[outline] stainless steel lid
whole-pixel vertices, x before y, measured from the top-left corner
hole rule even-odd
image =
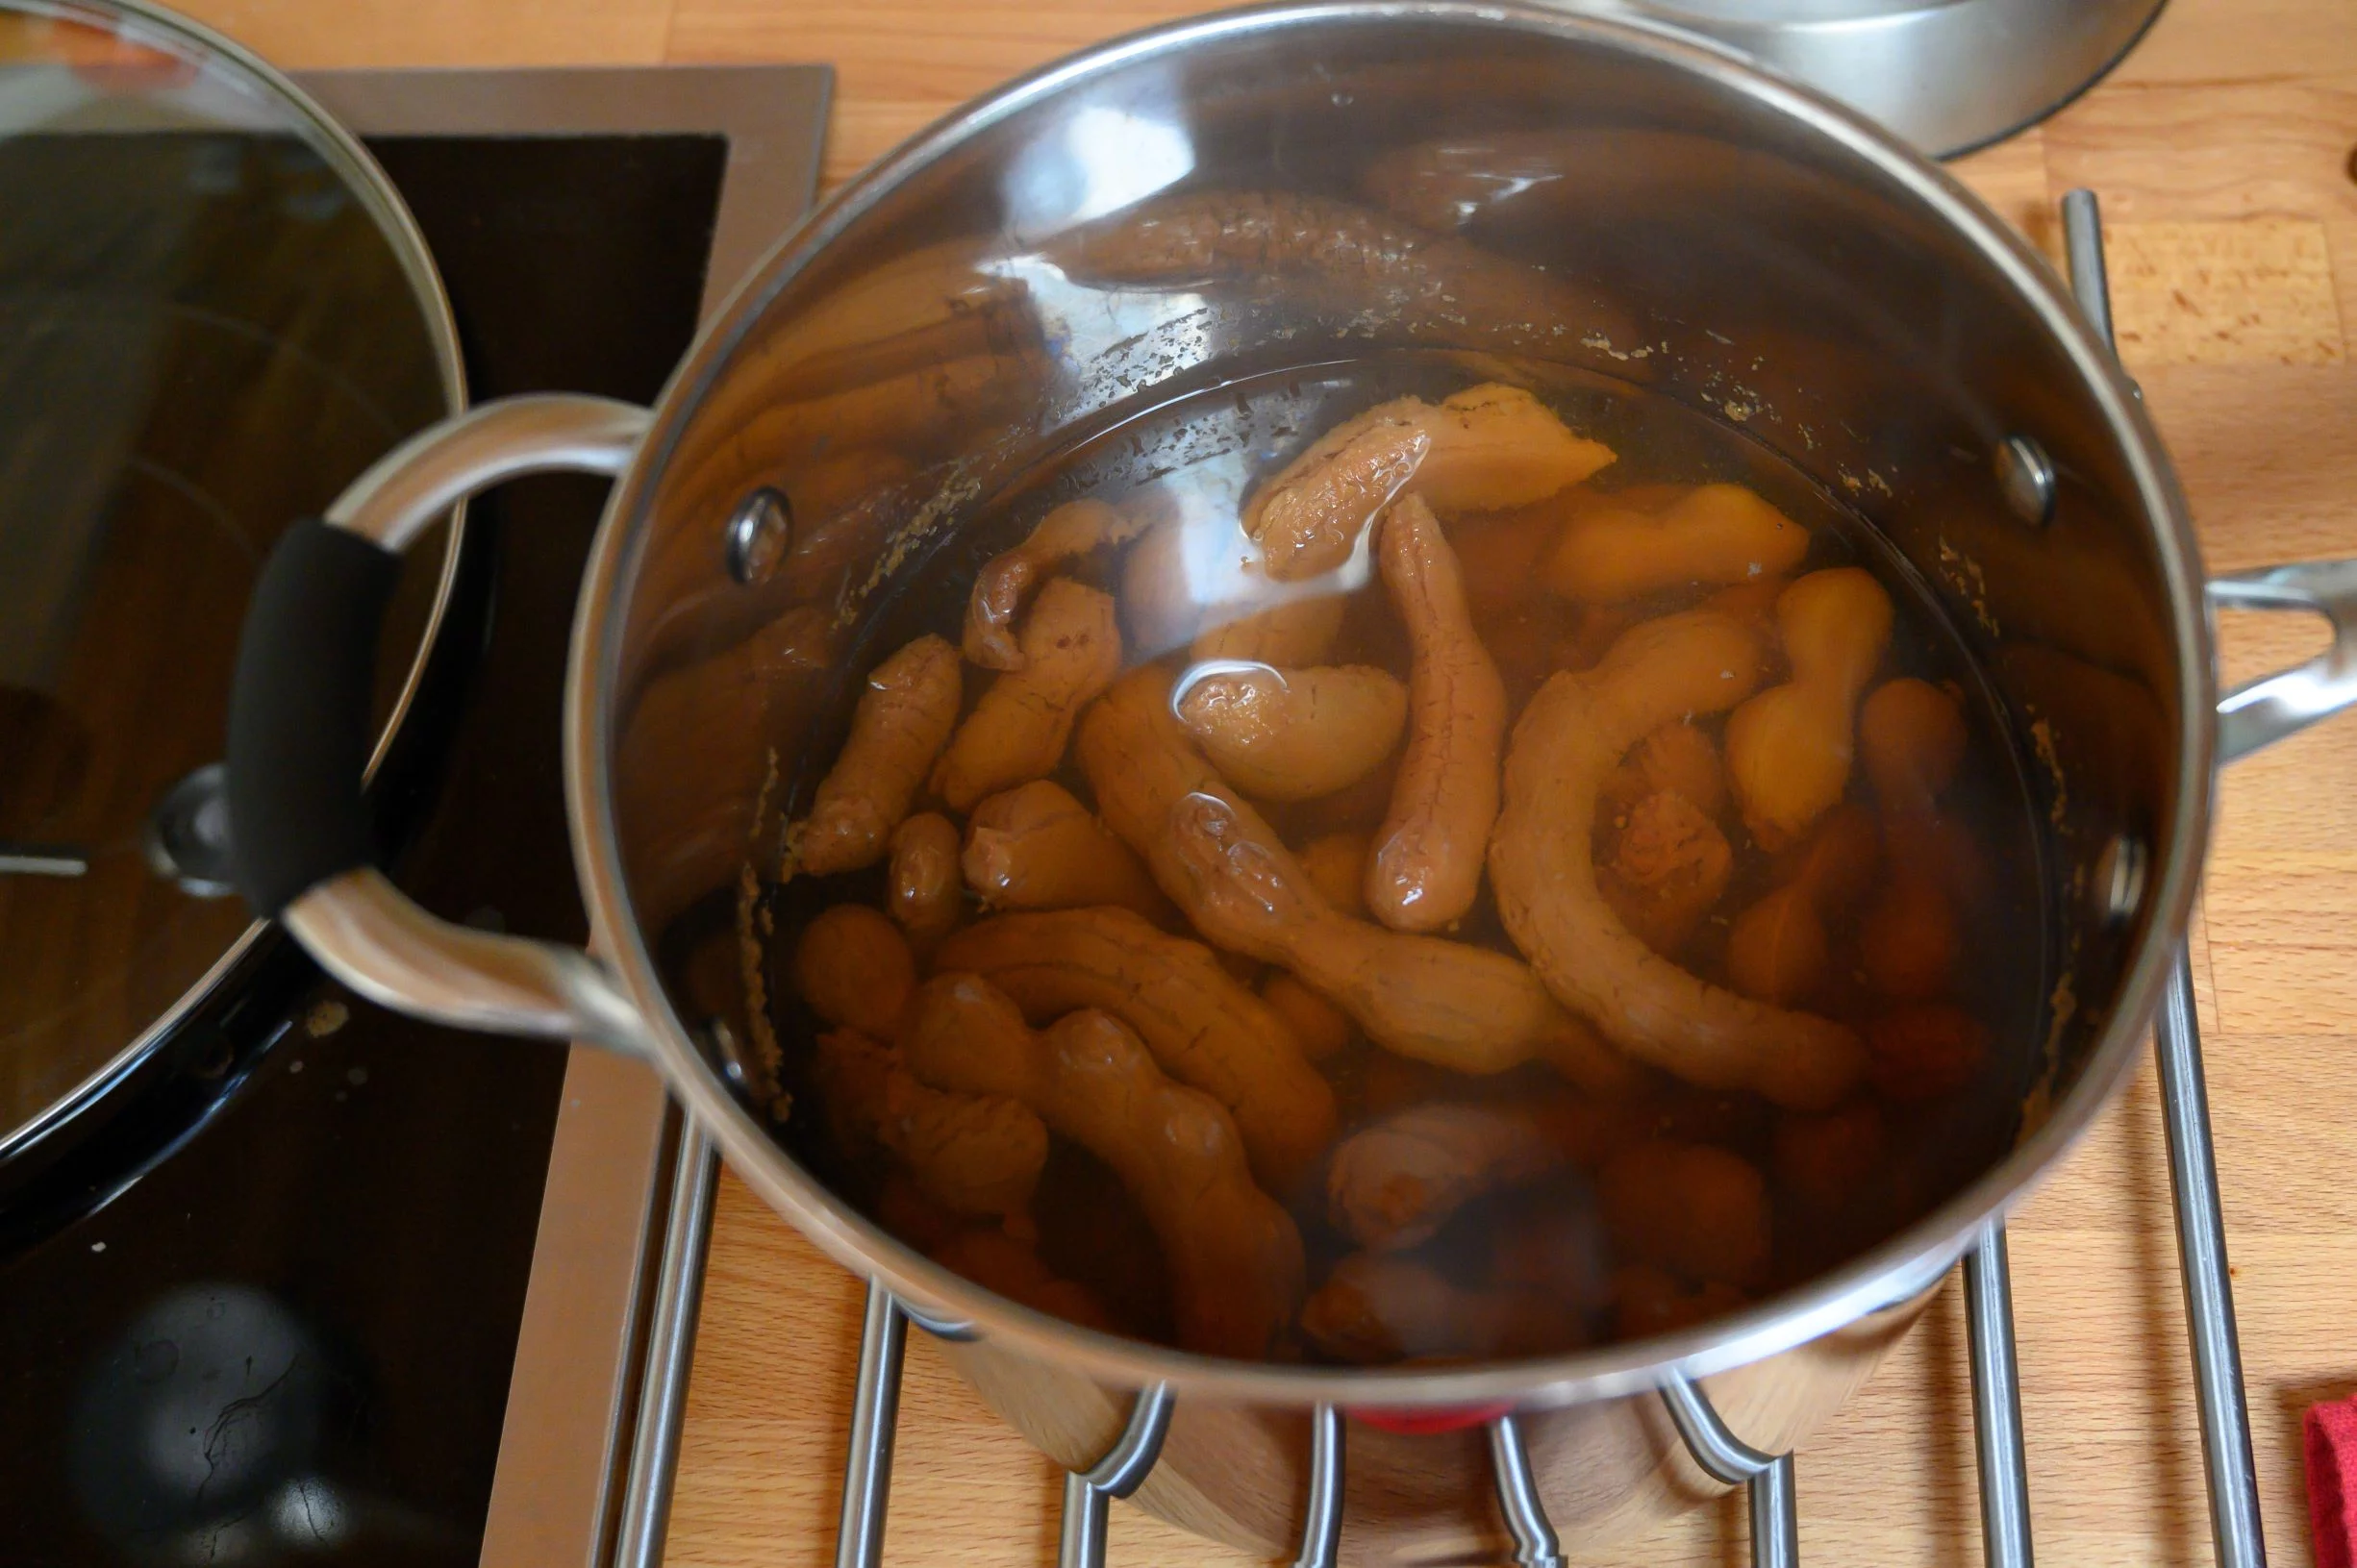
[[[2161,10],[2165,0],[1547,0],[1570,9],[1664,24],[1721,42],[1862,111],[1934,158],[1953,156],[2010,136],[2056,112],[2103,76],[2133,47]]]
[[[379,452],[464,401],[450,310],[414,226],[374,162],[283,78],[221,38],[148,7],[0,0],[0,1158],[16,1153],[104,1095],[254,938],[242,903],[227,894],[216,771],[236,642],[249,588],[278,532],[324,505]],[[389,734],[440,611],[456,552],[445,545],[413,564],[383,704]]]

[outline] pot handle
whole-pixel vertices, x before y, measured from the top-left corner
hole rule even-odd
[[[2334,640],[2324,652],[2301,665],[2245,684],[2223,697],[2219,704],[2219,760],[2227,763],[2289,735],[2357,702],[2357,560],[2288,564],[2212,580],[2206,587],[2211,603],[2219,608],[2306,610],[2322,615],[2330,624]]]
[[[279,919],[323,967],[355,992],[387,1007],[455,1027],[589,1041],[633,1055],[643,1054],[643,1029],[636,1011],[597,960],[571,947],[485,933],[443,921],[420,908],[375,868],[362,782],[370,743],[369,707],[376,649],[401,550],[466,496],[514,477],[559,470],[617,476],[633,459],[652,415],[633,405],[589,396],[537,394],[491,402],[420,432],[369,468],[317,519],[299,520],[276,543],[246,611],[231,696],[226,776],[236,884],[258,917]]]

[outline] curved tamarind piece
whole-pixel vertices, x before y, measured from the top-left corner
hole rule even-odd
[[[1252,495],[1242,511],[1243,530],[1262,547],[1266,574],[1277,582],[1316,576],[1343,565],[1376,514],[1411,485],[1431,506],[1448,511],[1495,510],[1533,503],[1588,478],[1616,459],[1610,448],[1572,434],[1553,412],[1525,389],[1493,383],[1461,390],[1435,406],[1411,396],[1382,404],[1331,429]]]
[[[1327,901],[1263,818],[1231,792],[1179,729],[1166,702],[1167,674],[1148,666],[1132,673],[1093,705],[1081,726],[1076,749],[1107,823],[1144,857],[1157,881],[1201,933],[1220,947],[1285,967],[1355,1018],[1372,1041],[1393,1052],[1477,1075],[1499,1072],[1540,1056],[1583,1086],[1617,1091],[1633,1082],[1634,1070],[1552,999],[1525,965],[1501,953],[1438,938],[1400,933],[1341,914]]]
[[[1396,930],[1430,933],[1462,918],[1479,891],[1483,855],[1498,806],[1498,768],[1507,717],[1505,690],[1497,670],[1473,625],[1453,554],[1430,508],[1411,494],[1387,512],[1377,543],[1381,573],[1411,642],[1410,726],[1407,746],[1385,821],[1375,836],[1364,896],[1374,918]]]
[[[1171,918],[1172,910],[1138,857],[1078,800],[1054,782],[1041,779],[981,801],[974,809],[968,826],[962,861],[965,882],[994,909],[1052,909],[1106,905],[1128,908],[1159,923]]]
[[[1417,416],[1427,407],[1415,398],[1380,406],[1330,431],[1252,495],[1241,519],[1246,534],[1261,547],[1266,575],[1277,582],[1317,577],[1349,561],[1363,534],[1413,479],[1433,444],[1431,436]]]
[[[1367,666],[1316,666],[1285,670],[1262,661],[1219,660],[1194,664],[1181,678],[1173,698],[1178,718],[1221,774],[1244,793],[1266,800],[1287,802],[1316,799],[1342,789],[1371,772],[1392,751],[1407,721],[1408,690],[1387,671]]]
[[[907,817],[891,834],[888,877],[888,898],[891,914],[915,947],[927,947],[956,926],[962,913],[959,832],[954,823],[936,811]]]
[[[1807,554],[1809,533],[1751,490],[1740,485],[1720,483],[1698,486],[1654,512],[1625,500],[1586,510],[1567,526],[1544,568],[1548,586],[1565,597],[1594,602],[1619,602],[1695,584],[1734,585],[1789,570]]]
[[[1419,418],[1433,441],[1411,487],[1437,510],[1448,513],[1499,510],[1536,503],[1588,479],[1616,461],[1616,454],[1604,443],[1573,434],[1556,414],[1528,390],[1501,383],[1485,383],[1451,394]]]
[[[1017,639],[1015,621],[1036,583],[1058,565],[1102,547],[1128,542],[1145,525],[1100,499],[1082,498],[1060,505],[1044,515],[1021,544],[993,558],[979,570],[971,589],[963,636],[963,652],[967,660],[983,667],[1003,671],[1024,668],[1028,657]]]
[[[978,973],[1012,998],[1034,1024],[1044,1024],[1078,1008],[1096,1008],[1117,1016],[1141,1036],[1164,1072],[1210,1095],[1233,1113],[1255,1170],[1274,1192],[1290,1192],[1321,1156],[1333,1136],[1337,1116],[1331,1087],[1308,1062],[1285,1022],[1225,971],[1212,952],[1199,943],[1166,934],[1128,909],[1092,908],[996,915],[954,933],[935,954],[936,968]]]
[[[998,1216],[1027,1227],[1028,1207],[1048,1154],[1046,1130],[1038,1114],[1007,1096],[945,1092],[924,1084],[910,1073],[898,1047],[879,1042],[855,1030],[838,1029],[817,1036],[811,1073],[835,1144],[847,1157],[860,1158],[877,1147],[897,1157],[923,1193],[956,1213]]]
[[[1232,797],[1232,792],[1179,725],[1170,708],[1171,675],[1158,666],[1144,665],[1128,673],[1091,706],[1078,727],[1074,750],[1105,824],[1141,855],[1166,894],[1173,890],[1164,832],[1172,805],[1198,790]]]
[[[871,671],[853,715],[849,736],[835,763],[816,789],[810,813],[793,833],[786,869],[825,876],[870,865],[883,857],[890,833],[901,822],[956,725],[964,688],[956,651],[940,636],[928,635],[913,641]]]
[[[896,1037],[915,983],[915,964],[909,943],[897,927],[877,910],[865,905],[843,904],[825,908],[809,923],[796,943],[793,964],[797,990],[812,1009],[826,1021],[886,1041]]]
[[[1623,635],[1594,670],[1552,676],[1522,713],[1507,752],[1503,808],[1490,850],[1490,879],[1505,928],[1552,993],[1628,1053],[1708,1088],[1750,1087],[1780,1106],[1819,1109],[1836,1102],[1865,1067],[1856,1033],[1829,1019],[1774,1008],[1708,983],[1653,952],[1614,914],[1598,889],[1592,856],[1592,826],[1598,787],[1636,740],[1673,718],[1723,709],[1743,698],[1760,681],[1764,655],[1756,638],[1739,623],[1709,611],[1690,611],[1643,623]]]
[[[1154,1229],[1171,1269],[1180,1341],[1185,1348],[1241,1357],[1262,1357],[1292,1316],[1305,1291],[1302,1242],[1289,1214],[1254,1184],[1235,1124],[1216,1099],[1166,1079],[1136,1033],[1107,1012],[1091,1009],[1070,1013],[1041,1033],[1030,1029],[1016,1003],[976,975],[943,973],[922,987],[913,1009],[906,1055],[919,1080],[940,1088],[1015,1100],[1035,1111],[1055,1132],[1088,1149],[1112,1167]]]
[[[1576,1308],[1537,1290],[1515,1286],[1475,1291],[1462,1288],[1427,1265],[1392,1254],[1359,1253],[1344,1257],[1302,1307],[1302,1332],[1323,1355],[1348,1363],[1374,1364],[1417,1357],[1485,1358],[1535,1355],[1573,1348],[1588,1338]]]
[[[1355,1018],[1372,1042],[1393,1053],[1477,1076],[1501,1072],[1534,1058],[1544,1059],[1574,1082],[1600,1092],[1618,1092],[1634,1083],[1633,1069],[1558,1005],[1527,966],[1501,953],[1441,938],[1396,933],[1341,915],[1326,905],[1282,845],[1241,801],[1208,792],[1194,792],[1173,805],[1167,833],[1170,861],[1186,889],[1177,899],[1200,931],[1223,947],[1285,967]]]
[[[1374,1251],[1395,1251],[1419,1245],[1468,1202],[1530,1182],[1569,1164],[1592,1164],[1603,1141],[1608,1109],[1558,1094],[1528,1102],[1425,1103],[1386,1117],[1350,1135],[1338,1148],[1328,1167],[1327,1187],[1331,1222],[1360,1246]]]
[[[1063,577],[1042,587],[1022,629],[1023,667],[999,674],[953,737],[936,771],[932,786],[958,811],[967,811],[986,795],[1046,776],[1061,763],[1078,711],[1111,683],[1120,668],[1121,645],[1115,604],[1110,596]]]
[[[1777,600],[1776,614],[1791,672],[1790,682],[1752,696],[1732,713],[1726,731],[1727,768],[1736,798],[1755,840],[1772,852],[1792,843],[1841,798],[1847,784],[1854,752],[1854,716],[1859,697],[1890,642],[1894,612],[1888,593],[1870,573],[1854,566],[1813,572],[1795,581]]]

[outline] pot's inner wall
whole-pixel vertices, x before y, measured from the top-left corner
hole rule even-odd
[[[1740,427],[1879,528],[1931,585],[2006,704],[2039,801],[2051,892],[2047,1028],[2014,1046],[2069,1085],[2105,1016],[2145,913],[2106,926],[2088,913],[2105,847],[2168,841],[2181,688],[2162,568],[2126,459],[2069,361],[2014,287],[1913,193],[1821,133],[1689,67],[1696,57],[1620,34],[1575,35],[1527,24],[1317,19],[1244,32],[1100,68],[1008,110],[900,180],[772,296],[716,372],[652,492],[623,625],[614,803],[637,918],[652,934],[685,1023],[728,1017],[740,1042],[758,1034],[739,989],[732,910],[748,852],[767,871],[803,759],[835,749],[872,608],[1004,481],[1048,452],[1173,396],[1264,370],[1409,346],[1494,354],[1637,384]],[[747,494],[766,485],[789,499],[795,528],[782,565],[751,588],[726,571],[723,526]],[[2009,434],[2033,436],[2060,475],[2053,521],[2026,526],[1999,499],[1992,456]]]

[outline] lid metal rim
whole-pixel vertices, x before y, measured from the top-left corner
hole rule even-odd
[[[360,140],[287,76],[242,45],[203,24],[143,0],[37,0],[25,9],[70,16],[77,12],[104,19],[115,12],[177,45],[225,60],[269,87],[324,144],[323,156],[362,201],[395,254],[427,327],[447,417],[467,407],[465,376],[453,310],[423,236],[389,178]],[[132,1076],[255,946],[266,927],[260,921],[249,924],[208,970],[129,1042],[36,1114],[0,1133],[0,1165],[54,1135]],[[463,505],[451,516],[440,572],[417,648],[367,762],[367,777],[379,768],[416,696],[454,591],[465,532]],[[0,10],[18,9],[0,0]]]

